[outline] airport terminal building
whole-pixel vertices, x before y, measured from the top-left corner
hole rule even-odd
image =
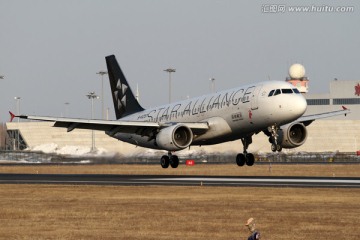
[[[306,115],[313,114],[321,112],[334,111],[340,109],[344,106],[350,109],[351,113],[345,118],[348,120],[360,120],[360,80],[355,81],[345,80],[338,80],[334,79],[336,80],[330,81],[330,92],[325,94],[310,94],[306,93],[305,96],[307,100],[308,105]],[[345,119],[341,116],[331,118],[333,119]]]

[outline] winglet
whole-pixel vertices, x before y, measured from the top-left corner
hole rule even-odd
[[[10,116],[10,122],[14,121],[13,120],[16,116],[17,115],[13,114],[10,110],[9,112]]]
[[[349,109],[344,106],[342,106],[343,110],[346,110]]]

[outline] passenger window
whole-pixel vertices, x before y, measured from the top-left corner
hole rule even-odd
[[[273,94],[275,90],[271,90],[268,96],[269,97],[271,97]]]
[[[278,88],[275,92],[274,96],[281,94],[280,88],[279,90]]]
[[[282,89],[282,93],[285,94],[292,94],[293,93],[292,89]]]
[[[293,89],[294,93],[299,94],[300,94],[299,90],[296,88]]]

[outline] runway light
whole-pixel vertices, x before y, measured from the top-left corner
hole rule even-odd
[[[195,160],[186,160],[186,166],[194,166],[195,164]]]

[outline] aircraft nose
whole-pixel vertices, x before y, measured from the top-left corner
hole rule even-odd
[[[301,95],[297,95],[296,98],[297,99],[294,99],[295,104],[293,105],[295,106],[294,113],[299,117],[301,117],[305,112],[307,108],[307,102],[305,98]]]

